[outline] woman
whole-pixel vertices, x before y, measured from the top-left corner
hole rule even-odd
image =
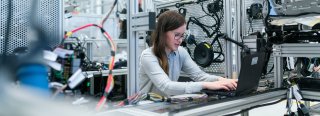
[[[191,58],[187,52],[183,47],[179,47],[184,38],[184,33],[186,29],[186,22],[183,16],[178,13],[174,11],[166,11],[160,15],[158,19],[157,26],[152,36],[153,46],[143,51],[140,58],[140,68],[139,73],[140,77],[140,91],[144,93],[151,92],[157,93],[164,96],[178,95],[180,94],[200,92],[200,90],[205,89],[218,90],[216,89],[235,90],[237,85],[237,81],[232,79],[226,79],[222,77],[207,74],[200,69]],[[181,71],[182,71],[190,75],[190,78],[197,82],[177,82]]]

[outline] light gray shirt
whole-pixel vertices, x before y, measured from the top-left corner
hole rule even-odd
[[[165,96],[178,95],[188,93],[192,93],[199,92],[202,88],[202,81],[218,81],[219,76],[210,75],[202,71],[198,66],[191,58],[188,53],[183,47],[179,47],[177,51],[172,52],[168,54],[169,72],[168,76],[161,67],[157,58],[152,51],[152,48],[149,48],[143,51],[140,57],[139,69],[139,78],[140,92],[146,93],[153,92]],[[181,71],[182,71],[189,75],[192,80],[197,82],[177,82]]]

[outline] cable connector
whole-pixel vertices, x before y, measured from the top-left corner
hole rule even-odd
[[[109,70],[109,74],[113,75],[112,74],[112,70]]]
[[[100,28],[101,33],[105,33],[106,31],[102,28]]]
[[[71,32],[67,32],[66,35],[68,37],[69,37],[74,33],[70,31]]]
[[[103,94],[104,97],[107,97],[108,95],[107,91],[106,93],[105,91]]]
[[[115,0],[113,6],[115,6],[117,4],[118,0]]]
[[[300,104],[300,109],[302,114],[303,112],[303,116],[309,116],[309,110],[304,104]],[[298,110],[298,112],[299,112],[299,111]]]
[[[303,97],[301,94],[297,85],[293,85],[292,87],[292,91],[293,95],[296,100],[300,101],[304,98]]]
[[[111,52],[111,56],[115,56],[115,51],[112,50]]]

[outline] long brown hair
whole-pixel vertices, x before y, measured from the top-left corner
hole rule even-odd
[[[156,28],[152,35],[153,52],[158,59],[161,67],[165,72],[167,74],[168,74],[169,68],[168,63],[168,59],[165,51],[166,39],[166,32],[177,29],[178,28],[186,23],[185,18],[177,12],[175,11],[167,11],[163,13],[158,17],[158,20]]]

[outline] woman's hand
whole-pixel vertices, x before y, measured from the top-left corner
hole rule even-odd
[[[236,90],[237,84],[237,79],[231,79],[219,78],[219,80],[214,82],[205,82],[203,83],[203,87],[204,89],[217,90],[221,89],[228,90],[228,91],[231,90]]]
[[[220,79],[219,77],[219,81],[229,81],[236,89],[237,85],[238,79],[229,79],[221,77]],[[235,89],[234,88],[234,90],[235,90]]]

